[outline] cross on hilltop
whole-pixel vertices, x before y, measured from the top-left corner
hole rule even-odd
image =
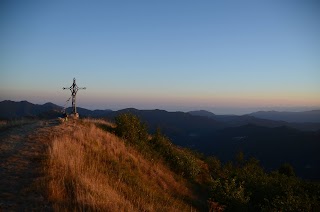
[[[76,106],[76,95],[78,91],[78,90],[82,89],[86,89],[86,87],[78,87],[76,83],[76,79],[74,77],[73,82],[73,84],[69,87],[63,87],[63,90],[68,89],[71,91],[72,101],[72,113],[74,116],[75,117],[79,117],[79,114],[77,113]]]

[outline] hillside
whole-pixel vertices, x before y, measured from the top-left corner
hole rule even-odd
[[[84,120],[76,123],[71,121],[61,124],[48,124],[48,122],[37,122],[14,127],[2,132],[1,137],[1,155],[2,167],[0,171],[1,196],[0,209],[6,210],[35,209],[53,208],[55,211],[68,210],[132,211],[174,211],[201,210],[206,207],[206,199],[200,199],[193,185],[180,176],[171,171],[162,160],[150,160],[143,155],[133,147],[126,145],[124,141],[113,134],[105,131],[95,126],[111,126],[105,121]],[[13,146],[9,150],[11,136],[20,136],[22,142],[35,151],[27,153],[28,157],[24,158],[20,157],[20,163],[33,165],[25,167],[23,174],[18,166],[6,174],[2,169],[6,166],[11,167],[12,163],[6,162],[6,157],[10,160],[11,154],[28,151],[27,149]],[[22,174],[29,176],[31,171],[35,177],[36,183],[43,185],[40,189],[33,184],[29,189],[32,192],[41,190],[42,202],[36,198],[31,199],[22,205],[17,201],[28,196],[28,181],[33,181]],[[10,182],[12,188],[18,188],[27,185],[24,189],[5,189],[4,182]],[[13,181],[14,172],[19,173],[19,178],[22,182]],[[29,179],[25,184],[23,179]],[[34,162],[32,158],[38,158]],[[33,167],[38,167],[34,171]],[[34,125],[38,127],[29,127]]]
[[[268,173],[263,170],[256,159],[246,159],[241,153],[236,156],[237,161],[233,163],[222,164],[217,157],[206,157],[174,145],[158,130],[153,134],[148,134],[146,127],[136,116],[129,114],[121,114],[115,118],[116,125],[102,120],[85,119],[60,123],[56,120],[19,123],[1,123],[0,134],[1,163],[0,174],[0,209],[6,211],[32,210],[61,211],[211,211],[281,211],[285,210],[294,211],[317,211],[320,205],[319,201],[320,191],[319,185],[302,181],[295,177],[291,165],[285,164],[278,170]]]
[[[57,132],[63,130],[63,134],[55,138],[49,151],[49,174],[52,180],[49,183],[49,198],[55,202],[54,208],[65,209],[75,207],[79,209],[91,210],[118,211],[128,210],[131,211],[184,211],[197,206],[192,204],[200,201],[191,188],[191,185],[175,174],[161,161],[149,160],[139,153],[135,148],[126,145],[124,141],[112,134],[96,127],[96,125],[109,127],[109,124],[101,121],[84,121],[82,124],[75,126],[68,124],[62,130],[60,125],[55,129]],[[69,204],[74,201],[73,205]]]
[[[112,121],[120,114],[129,112],[136,115],[144,122],[148,125],[148,132],[152,134],[156,132],[157,128],[161,128],[162,132],[176,145],[197,150],[207,155],[217,155],[224,162],[233,160],[236,152],[243,151],[248,157],[252,156],[260,160],[264,167],[268,170],[277,169],[283,162],[289,162],[295,169],[298,176],[307,179],[320,179],[320,169],[319,165],[320,158],[316,151],[319,147],[320,123],[292,123],[263,119],[247,115],[240,116],[230,115],[216,115],[207,111],[192,111],[188,113],[180,112],[170,112],[163,110],[139,110],[132,108],[125,109],[117,111],[105,110],[89,110],[79,107],[78,111],[81,117],[98,117]],[[43,105],[38,105],[23,101],[23,102],[4,101],[0,103],[0,115],[3,114],[9,119],[14,119],[25,115],[34,119],[38,117],[42,119],[55,118],[61,116],[61,111],[55,110],[60,107],[50,103]],[[239,141],[235,138],[244,138]],[[69,107],[66,111],[70,111]]]
[[[241,150],[247,157],[254,157],[260,160],[263,167],[267,170],[272,170],[277,168],[283,163],[290,163],[295,169],[297,176],[307,179],[320,180],[320,157],[317,150],[320,149],[320,132],[304,132],[284,126],[280,127],[271,128],[253,125],[246,125],[244,126],[227,128],[210,133],[206,135],[200,135],[195,137],[189,145],[201,152],[205,153],[207,155],[214,155],[218,157],[223,161],[228,161],[234,159],[234,155]]]

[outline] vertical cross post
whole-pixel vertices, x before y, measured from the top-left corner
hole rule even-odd
[[[74,78],[73,80],[73,84],[69,87],[63,87],[63,90],[68,89],[71,91],[72,101],[72,112],[75,117],[79,117],[78,116],[76,108],[76,95],[78,91],[78,90],[83,89],[87,89],[84,87],[78,87],[76,83],[76,79]]]

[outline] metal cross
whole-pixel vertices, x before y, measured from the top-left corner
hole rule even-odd
[[[86,87],[81,87],[83,88],[78,87],[76,83],[76,79],[74,77],[73,82],[73,83],[69,88],[67,87],[63,87],[63,90],[68,89],[71,91],[72,99],[72,112],[75,116],[77,114],[76,105],[76,95],[78,91],[78,90],[82,89],[86,89]]]

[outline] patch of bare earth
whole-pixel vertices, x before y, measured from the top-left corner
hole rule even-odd
[[[19,211],[42,210],[51,210],[49,205],[41,191],[39,184],[40,180],[43,176],[42,162],[44,160],[48,143],[44,142],[40,142],[36,139],[38,131],[55,125],[54,121],[38,121],[33,123],[29,123],[25,125],[12,127],[2,131],[0,131],[0,211]]]

